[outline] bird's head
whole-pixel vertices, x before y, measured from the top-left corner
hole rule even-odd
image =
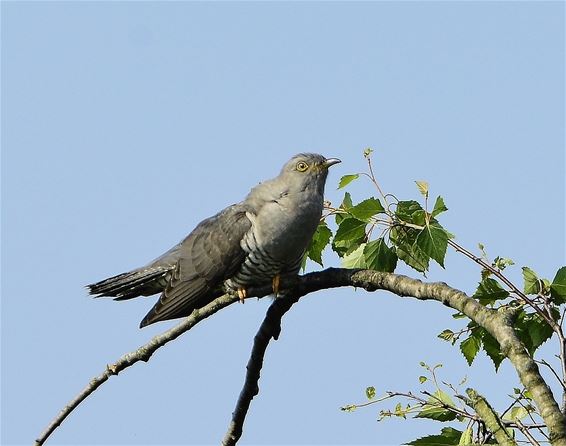
[[[342,162],[338,159],[334,158],[326,158],[320,154],[308,153],[301,153],[290,159],[284,166],[281,172],[281,176],[287,177],[294,185],[303,190],[312,187],[318,190],[322,195],[325,183],[328,173],[328,168],[333,165]]]

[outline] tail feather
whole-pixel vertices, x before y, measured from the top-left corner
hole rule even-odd
[[[146,296],[155,294],[163,291],[167,284],[171,268],[167,267],[154,267],[152,268],[140,269],[114,276],[93,284],[87,285],[90,294],[96,297],[102,297],[104,296],[113,297],[117,300],[124,300],[133,298],[144,295]]]

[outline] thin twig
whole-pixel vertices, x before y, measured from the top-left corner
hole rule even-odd
[[[543,360],[535,360],[535,362],[539,364],[544,365],[548,368],[557,379],[565,392],[566,390],[566,384],[554,369],[551,364],[549,364],[546,360],[542,359]]]
[[[532,445],[536,446],[540,446],[540,444],[530,433],[528,428],[518,419],[516,421],[518,429],[522,432],[525,437],[529,440]]]
[[[485,269],[489,271],[497,277],[508,286],[511,291],[521,299],[530,305],[535,311],[538,314],[544,319],[555,332],[559,328],[555,321],[551,318],[524,293],[500,271],[479,257],[475,255],[451,239],[448,239],[448,244],[454,248],[458,252],[460,252]]]

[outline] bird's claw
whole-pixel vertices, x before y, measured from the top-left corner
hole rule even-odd
[[[274,296],[277,298],[279,293],[280,283],[280,275],[278,274],[272,278],[272,288]]]
[[[245,300],[245,299],[247,296],[247,290],[244,288],[238,288],[237,292],[239,299],[240,303],[244,304]]]

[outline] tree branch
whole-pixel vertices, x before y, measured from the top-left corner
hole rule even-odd
[[[549,431],[551,444],[566,446],[566,416],[560,410],[549,388],[541,376],[537,366],[513,330],[513,312],[498,312],[487,308],[461,291],[454,289],[443,283],[426,283],[405,276],[368,270],[355,270],[336,268],[329,269],[301,276],[288,292],[286,298],[278,299],[270,308],[262,326],[267,328],[257,334],[248,367],[248,377],[237,404],[227,436],[232,432],[241,434],[242,426],[252,398],[257,393],[258,383],[264,353],[271,338],[276,339],[279,333],[281,316],[304,295],[324,289],[348,286],[363,288],[368,291],[386,290],[402,297],[414,297],[420,300],[436,300],[463,313],[484,328],[498,341],[502,352],[513,364],[523,385],[529,390]],[[142,347],[121,357],[116,363],[109,365],[103,373],[92,380],[83,391],[64,408],[35,442],[36,446],[41,445],[78,405],[113,375],[140,361],[148,361],[153,353],[159,348],[187,331],[199,322],[224,307],[238,300],[237,296],[223,295],[199,310],[195,310],[188,318],[172,329],[155,337]],[[260,297],[271,293],[271,286],[248,290],[248,297]]]
[[[516,370],[523,385],[530,391],[550,434],[550,440],[553,445],[566,446],[566,417],[561,411],[550,389],[540,374],[538,367],[513,329],[513,312],[500,312],[487,308],[464,293],[441,282],[435,283],[424,283],[419,280],[400,275],[369,270],[355,270],[339,268],[330,268],[325,270],[301,276],[287,295],[296,301],[307,294],[324,289],[347,286],[363,288],[367,291],[387,290],[401,297],[412,297],[422,300],[435,300],[461,312],[487,330],[498,342],[504,355],[509,358]],[[251,401],[258,391],[258,382],[264,354],[271,337],[277,338],[280,328],[280,316],[275,335],[261,334],[261,343],[255,343],[247,368],[248,372],[244,386],[233,413],[233,417],[223,442],[224,446],[236,444],[242,431],[245,417]],[[264,323],[256,336],[256,340],[264,327]],[[261,362],[256,362],[254,358],[260,358]]]
[[[265,353],[268,345],[271,339],[277,340],[281,329],[281,320],[284,314],[291,309],[292,305],[297,302],[299,298],[288,295],[286,297],[277,299],[271,304],[261,325],[257,333],[254,338],[254,342],[252,350],[247,366],[245,381],[234,410],[230,424],[222,442],[222,446],[231,446],[235,445],[241,436],[243,431],[243,426],[251,401],[259,392],[259,379]]]
[[[467,389],[466,392],[470,400],[472,405],[476,412],[484,422],[487,427],[493,434],[498,444],[502,446],[516,446],[517,444],[506,430],[504,424],[496,413],[483,396],[482,396],[472,389]]]
[[[193,311],[191,315],[182,322],[169,330],[152,338],[149,342],[135,350],[126,354],[121,357],[113,364],[107,365],[103,373],[93,378],[85,388],[72,400],[68,403],[52,421],[43,432],[35,441],[35,446],[41,446],[70,414],[73,410],[112,376],[131,366],[140,361],[147,362],[156,350],[178,337],[190,329],[198,323],[225,307],[238,300],[239,297],[225,294],[216,299],[201,309]]]

